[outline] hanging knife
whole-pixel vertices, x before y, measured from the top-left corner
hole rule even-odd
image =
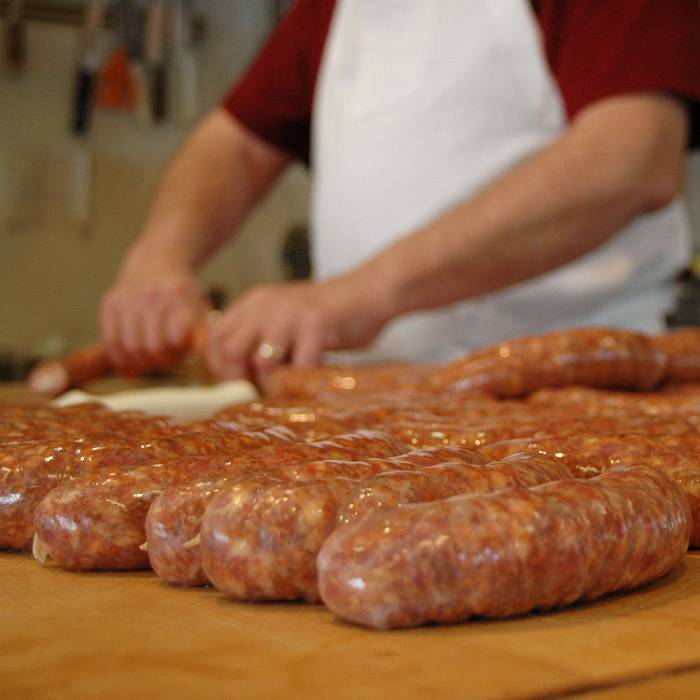
[[[174,108],[179,123],[189,124],[197,115],[197,88],[196,65],[193,48],[193,11],[191,3],[187,0],[170,0],[168,7],[168,47],[167,56],[172,75],[172,88],[173,98],[171,102]]]
[[[9,0],[7,7],[7,23],[6,27],[7,53],[7,57],[8,65],[14,70],[18,72],[24,67],[26,59],[26,26],[24,22],[23,8],[23,4],[22,0]]]
[[[164,0],[151,0],[148,7],[148,13],[146,23],[145,50],[146,63],[151,83],[151,112],[155,122],[161,122],[165,120],[167,113],[167,85],[166,68],[164,58],[164,31],[165,13]]]
[[[89,131],[94,100],[96,78],[99,65],[99,34],[104,22],[106,7],[106,0],[89,0],[85,10],[83,32],[83,52],[76,83],[73,122],[73,131],[79,135],[84,135]]]

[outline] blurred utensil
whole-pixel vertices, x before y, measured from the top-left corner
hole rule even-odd
[[[26,25],[24,21],[23,0],[9,0],[7,8],[6,41],[7,57],[8,65],[15,71],[19,72],[24,68],[26,61],[27,40],[26,31]]]
[[[86,135],[90,128],[94,99],[96,77],[100,62],[99,35],[104,23],[106,8],[106,0],[89,0],[85,9],[83,29],[83,50],[76,82],[73,121],[73,131],[79,135]]]
[[[150,96],[148,82],[144,66],[144,38],[145,34],[138,10],[133,0],[120,0],[120,6],[122,21],[122,30],[128,56],[130,70],[134,86],[136,102],[134,111],[138,121],[144,124],[151,124]]]
[[[186,124],[195,119],[198,113],[196,62],[194,52],[193,24],[194,20],[192,4],[187,0],[170,0],[168,7],[168,61],[171,68],[172,80],[172,99],[171,103],[177,119],[182,123]]]
[[[167,96],[168,92],[166,69],[164,58],[164,35],[165,5],[164,0],[150,0],[147,11],[145,38],[145,56],[147,73],[150,81],[150,102],[152,118],[156,122],[163,122],[167,115]]]
[[[99,74],[98,80],[96,101],[99,107],[118,110],[135,111],[139,98],[140,86],[133,57],[140,52],[140,43],[138,19],[134,15],[133,3],[129,0],[120,0],[118,5],[117,28],[116,32],[118,37],[117,45]]]

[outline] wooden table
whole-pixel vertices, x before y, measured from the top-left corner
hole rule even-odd
[[[240,604],[229,601],[212,589],[177,589],[164,584],[149,572],[75,574],[40,565],[24,555],[0,553],[0,697],[5,700],[43,698],[81,700],[85,698],[358,698],[370,700],[392,698],[555,698],[572,696],[616,700],[647,697],[696,698],[700,696],[700,554],[688,554],[683,565],[663,579],[636,592],[612,595],[594,603],[505,621],[473,621],[458,625],[389,632],[370,631],[342,623],[322,607],[296,604]]]

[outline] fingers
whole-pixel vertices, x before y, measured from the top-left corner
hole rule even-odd
[[[117,286],[106,295],[101,308],[101,326],[102,338],[112,365],[123,374],[134,376],[156,368],[165,369],[171,368],[188,347],[193,331],[193,327],[204,314],[206,307],[197,286],[180,284],[158,284],[154,286],[127,288]]]
[[[247,293],[237,302],[224,311],[218,324],[211,330],[206,340],[206,360],[214,376],[224,379],[245,378],[263,386],[268,375],[281,364],[291,363],[297,366],[312,366],[320,363],[324,350],[360,347],[374,337],[381,325],[374,322],[369,305],[354,303],[352,291],[340,284],[322,286],[318,283],[307,282],[257,287]]]
[[[179,304],[168,310],[162,319],[163,337],[165,346],[173,350],[182,351],[192,346],[196,334],[200,326],[204,329],[208,308],[204,305]]]
[[[289,362],[293,349],[295,340],[291,329],[274,329],[265,333],[264,338],[252,350],[253,382],[260,388],[264,390],[268,377],[281,365]]]
[[[120,341],[121,353],[125,360],[125,365],[133,370],[133,372],[140,374],[150,366],[150,359],[145,341],[144,322],[140,310],[136,309],[130,314],[125,314],[121,316],[121,334]]]
[[[136,376],[141,373],[141,362],[135,362],[130,349],[134,346],[137,333],[133,323],[122,311],[119,298],[115,296],[108,296],[103,303],[101,320],[102,332],[102,340],[108,355],[111,365],[119,372],[127,376]]]
[[[120,333],[119,324],[119,319],[110,297],[106,296],[102,301],[100,315],[100,335],[109,359],[112,366],[118,369],[121,365],[121,360],[118,349],[118,341]]]
[[[254,324],[245,321],[245,316],[234,307],[223,314],[220,320],[210,331],[206,340],[205,358],[210,370],[214,376],[220,379],[253,379],[253,371],[250,361],[250,351],[257,341],[257,328]]]
[[[292,354],[296,339],[295,328],[288,321],[275,325],[271,324],[263,328],[258,334],[259,340],[255,347],[251,348],[251,363],[258,378],[264,378],[277,368],[280,364],[288,362]]]
[[[301,367],[307,367],[320,364],[324,348],[322,327],[315,321],[307,321],[301,328],[296,340],[292,357],[292,364]]]
[[[184,348],[184,328],[183,337],[178,345],[170,343],[168,333],[168,322],[174,312],[166,303],[155,303],[152,307],[143,310],[139,316],[143,353],[147,365],[151,367],[167,369],[173,366]]]
[[[274,313],[267,316],[257,307],[254,315],[249,309],[234,308],[226,312],[208,337],[206,356],[210,369],[215,376],[221,379],[245,378],[263,387],[267,378],[279,365],[290,363],[302,366],[311,366],[320,363],[323,349],[321,328],[314,322],[306,322],[298,317]]]

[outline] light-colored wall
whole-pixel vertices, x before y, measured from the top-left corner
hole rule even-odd
[[[0,352],[9,349],[26,353],[53,351],[91,341],[97,337],[97,310],[100,297],[114,277],[125,250],[138,231],[161,168],[187,134],[187,125],[146,126],[129,115],[97,111],[89,138],[81,142],[68,132],[75,69],[80,47],[80,34],[76,27],[32,24],[28,33],[28,63],[21,77],[12,77],[4,66],[0,67]],[[229,245],[203,272],[204,283],[222,286],[234,295],[258,280],[281,278],[280,240],[290,226],[307,220],[308,180],[302,168],[291,170],[247,224],[235,244]],[[209,0],[201,4],[207,16],[207,38],[198,50],[200,113],[210,110],[244,68],[271,27],[273,1]]]
[[[695,248],[700,251],[700,151],[696,151],[689,159],[688,168],[688,176],[686,186],[688,208],[693,228]]]

